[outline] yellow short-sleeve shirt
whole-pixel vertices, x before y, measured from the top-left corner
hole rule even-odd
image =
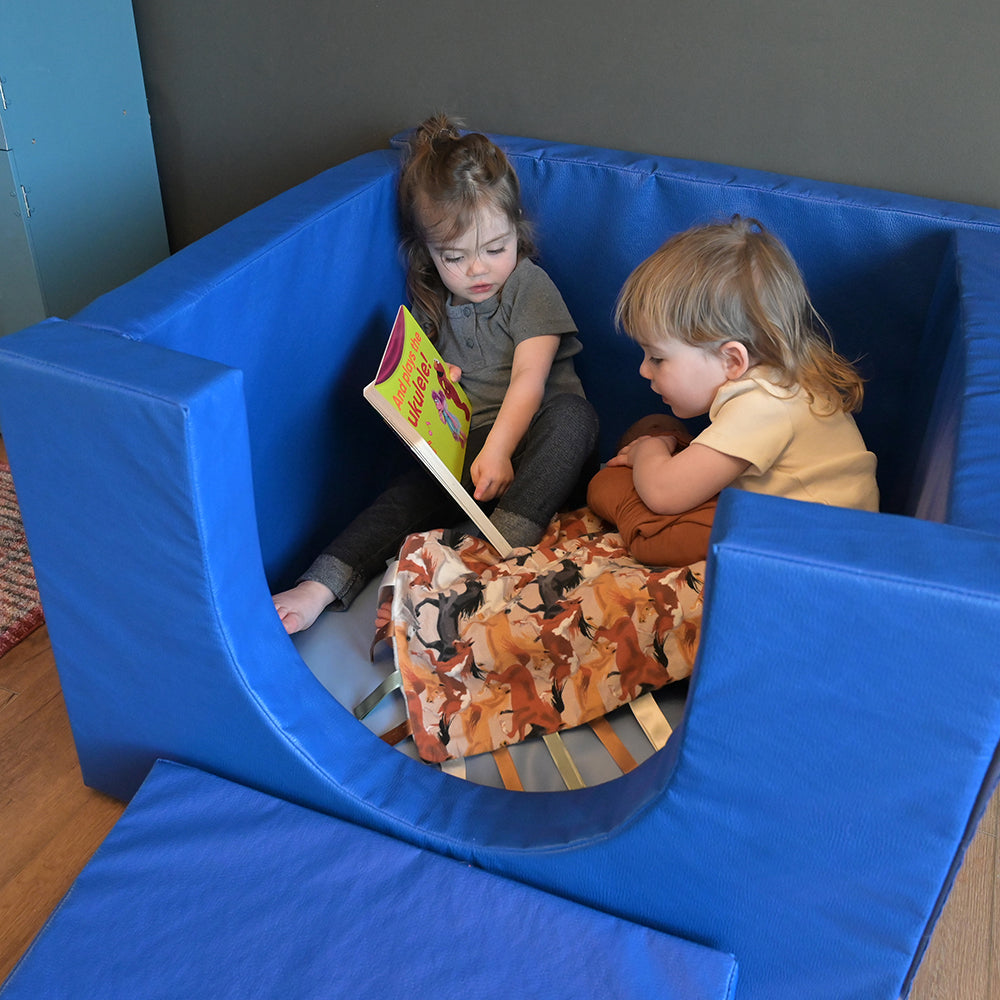
[[[728,383],[718,391],[709,412],[710,424],[694,441],[750,463],[750,468],[734,482],[734,486],[754,492],[864,510],[878,510],[879,496],[875,478],[876,456],[867,449],[852,415],[835,406],[823,406],[823,400],[811,407],[809,397],[799,386],[785,387],[778,385],[773,370],[757,367],[740,380]]]

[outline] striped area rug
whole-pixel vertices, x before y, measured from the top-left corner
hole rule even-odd
[[[0,461],[0,657],[42,624],[44,620],[9,466]]]

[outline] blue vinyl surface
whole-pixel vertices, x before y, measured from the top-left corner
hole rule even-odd
[[[727,1000],[735,995],[736,963],[730,956],[607,915],[341,821],[317,814],[180,765],[160,762],[1,991],[4,1000],[174,1000],[197,997],[244,1000],[465,996],[485,1000],[535,997],[572,1000]]]

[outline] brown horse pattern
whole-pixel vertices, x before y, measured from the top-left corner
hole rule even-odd
[[[585,509],[556,517],[538,547],[517,549],[503,560],[487,542],[467,536],[452,547],[455,536],[438,530],[412,535],[403,543],[391,588],[384,589],[378,617],[381,635],[391,635],[416,748],[423,759],[434,762],[486,752],[535,736],[576,726],[603,715],[643,694],[690,675],[697,649],[705,562],[681,568],[649,568],[630,558],[620,536]]]

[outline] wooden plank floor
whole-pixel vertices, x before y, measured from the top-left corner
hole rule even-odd
[[[6,976],[121,813],[123,804],[83,786],[46,628],[42,627],[0,660],[0,982]],[[914,1000],[994,1000],[1000,996],[998,891],[1000,840],[1000,796],[995,797],[981,824],[929,948],[911,996]]]
[[[42,626],[0,659],[0,981],[6,976],[122,812],[124,805],[83,785],[46,627]]]

